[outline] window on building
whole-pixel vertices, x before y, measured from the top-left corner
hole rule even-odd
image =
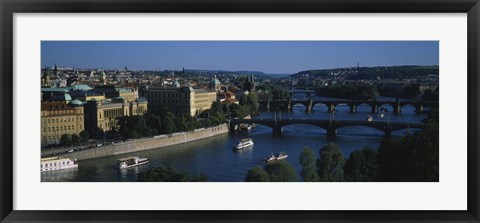
[[[48,128],[48,132],[52,131],[51,130],[49,126]]]
[[[47,122],[50,123],[50,119],[48,119]]]

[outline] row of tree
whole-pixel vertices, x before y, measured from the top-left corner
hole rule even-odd
[[[170,112],[167,111],[158,115],[147,114],[143,116],[123,116],[117,118],[117,130],[121,137],[129,139],[134,138],[149,137],[161,134],[171,134],[177,132],[181,132],[192,131],[196,129],[216,126],[226,122],[225,115],[218,113],[211,114],[204,118],[200,118],[196,119],[188,114],[178,115],[177,116]]]
[[[317,70],[312,70],[302,71],[290,76],[294,78],[299,78],[307,76],[310,77],[322,77],[326,78],[334,76],[333,74],[341,76],[346,76],[346,79],[355,80],[377,80],[378,78],[385,79],[394,79],[417,78],[424,78],[430,75],[439,75],[439,66],[389,66],[387,67],[360,67],[340,68]]]
[[[239,104],[231,103],[227,103],[213,102],[210,110],[203,112],[199,117],[207,117],[207,115],[215,114],[219,113],[223,114],[227,117],[232,118],[242,118],[249,115],[257,113],[259,108],[259,104],[257,96],[255,93],[252,92],[240,98]]]
[[[239,104],[232,104],[213,102],[211,108],[204,111],[196,117],[193,117],[187,113],[179,115],[176,115],[166,109],[162,109],[158,114],[147,114],[143,116],[123,116],[117,118],[117,124],[118,128],[115,130],[121,137],[129,139],[132,138],[149,137],[160,134],[171,134],[177,132],[182,132],[191,131],[196,129],[217,126],[226,122],[226,118],[241,118],[257,112],[259,105],[257,97],[255,93],[250,93],[242,97]]]
[[[207,176],[202,174],[198,175],[191,175],[190,173],[183,171],[178,171],[173,167],[168,167],[160,166],[145,171],[138,174],[137,180],[141,182],[204,182],[208,180]]]
[[[345,85],[339,85],[319,86],[315,88],[316,94],[320,96],[348,99],[355,100],[363,100],[374,99],[380,96],[379,95],[377,88],[373,85],[367,84],[347,84]]]
[[[74,146],[79,145],[88,141],[90,137],[88,132],[84,130],[80,132],[79,135],[75,134],[69,135],[71,134],[65,134],[61,135],[60,140],[60,146]]]
[[[266,93],[267,95],[267,97],[263,99],[265,100],[268,99],[290,99],[291,97],[287,90],[286,90],[281,86],[274,84],[270,84],[269,83],[265,84],[259,85],[257,89]]]

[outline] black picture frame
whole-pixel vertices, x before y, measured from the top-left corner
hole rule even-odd
[[[108,0],[71,1],[63,0],[0,0],[2,22],[1,27],[1,47],[2,51],[0,63],[1,100],[0,169],[0,214],[2,222],[198,222],[363,222],[384,221],[413,222],[480,222],[479,191],[479,136],[478,131],[479,123],[478,114],[480,105],[479,100],[480,73],[479,62],[479,47],[480,5],[478,0],[357,0],[304,0],[300,1],[290,0],[259,0],[255,1],[241,0],[222,1],[218,0]],[[464,211],[212,211],[27,211],[13,210],[13,128],[13,88],[13,13],[82,13],[80,12],[99,13],[153,13],[161,12],[198,13],[205,12],[242,13],[246,12],[263,13],[293,12],[300,13],[308,12],[329,13],[413,13],[417,12],[438,13],[467,13],[468,29],[468,210]]]

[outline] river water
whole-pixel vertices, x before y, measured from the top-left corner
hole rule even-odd
[[[351,152],[367,147],[378,148],[383,138],[383,132],[367,127],[346,127],[338,130],[336,139],[327,139],[325,130],[318,127],[307,125],[293,125],[284,127],[282,137],[272,137],[272,128],[260,125],[250,131],[238,132],[234,134],[226,134],[189,143],[116,156],[80,161],[78,169],[47,172],[42,173],[42,181],[101,182],[123,182],[136,181],[136,175],[144,170],[161,165],[174,167],[178,170],[186,171],[190,173],[207,175],[209,181],[218,182],[239,182],[243,181],[248,170],[257,165],[263,166],[263,160],[272,153],[279,152],[285,152],[290,156],[286,159],[300,173],[299,155],[303,147],[308,146],[314,150],[318,156],[318,152],[322,146],[329,142],[338,143],[346,159]],[[315,106],[312,113],[306,113],[304,105],[295,105],[292,113],[264,112],[254,118],[312,119],[365,120],[371,110],[368,105],[360,105],[355,113],[350,113],[348,106],[337,105],[335,116],[327,112],[327,107],[320,105]],[[392,114],[393,108],[386,106],[388,111],[382,119],[376,117],[376,121],[409,122],[419,122],[427,116],[424,114],[415,114],[413,105],[402,108],[402,113],[398,115]],[[129,156],[148,157],[150,161],[148,165],[119,170],[117,164],[117,159]],[[255,143],[253,147],[240,151],[233,151],[232,146],[243,137],[251,137]],[[409,131],[417,131],[414,129],[393,132],[392,136],[397,137]]]

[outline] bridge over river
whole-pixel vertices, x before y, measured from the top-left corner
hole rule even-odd
[[[377,113],[379,108],[385,105],[390,105],[393,109],[393,114],[400,114],[403,106],[410,105],[414,106],[416,112],[422,112],[425,106],[433,107],[434,106],[438,106],[438,102],[423,101],[409,100],[376,100],[373,99],[369,100],[359,100],[337,99],[314,99],[316,100],[309,99],[303,100],[290,99],[286,100],[259,100],[259,107],[265,110],[269,110],[276,109],[284,111],[291,111],[296,104],[301,104],[305,106],[307,112],[311,112],[316,104],[323,104],[327,106],[329,112],[334,111],[337,105],[346,105],[350,107],[350,112],[356,112],[357,107],[363,104],[370,106],[372,113]]]
[[[274,136],[280,136],[282,133],[282,128],[285,126],[297,124],[303,124],[315,126],[325,129],[327,133],[327,137],[335,137],[337,133],[337,129],[352,126],[363,126],[372,128],[377,129],[384,132],[386,137],[391,137],[391,133],[397,130],[414,128],[419,129],[423,128],[424,124],[422,123],[391,122],[379,121],[345,120],[326,120],[304,119],[230,119],[229,122],[229,128],[232,133],[236,129],[237,125],[244,124],[257,124],[267,126],[272,128],[272,132]]]

